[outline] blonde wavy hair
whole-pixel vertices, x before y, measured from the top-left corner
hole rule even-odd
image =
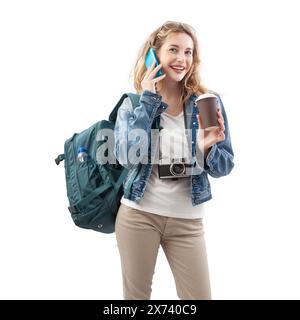
[[[173,33],[185,33],[191,37],[193,41],[194,46],[193,55],[193,62],[191,67],[189,71],[181,81],[182,85],[181,100],[184,104],[188,98],[193,94],[199,95],[208,92],[208,90],[201,82],[199,74],[200,61],[198,42],[195,30],[191,26],[187,24],[174,21],[166,21],[162,26],[158,28],[153,32],[150,35],[139,51],[137,61],[134,68],[133,72],[134,80],[134,86],[138,94],[141,94],[143,90],[141,84],[147,69],[144,62],[146,54],[151,47],[156,51],[160,49],[168,36]]]

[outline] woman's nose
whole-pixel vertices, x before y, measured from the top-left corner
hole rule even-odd
[[[179,55],[178,53],[177,58],[178,63],[180,60],[180,62],[184,62],[184,55],[180,54]]]

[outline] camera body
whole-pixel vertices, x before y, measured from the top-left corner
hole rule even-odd
[[[185,158],[173,158],[172,160],[171,158],[171,163],[166,163],[161,158],[159,161],[158,169],[159,179],[163,179],[186,178],[191,176],[192,175],[192,171],[193,165],[189,163],[187,163]]]

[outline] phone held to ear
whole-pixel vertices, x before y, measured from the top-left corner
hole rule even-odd
[[[149,69],[154,61],[155,61],[155,67],[159,65],[159,62],[157,58],[153,49],[154,48],[150,48],[147,53],[145,59],[145,64],[147,69]],[[156,78],[162,75],[163,75],[162,69],[160,69],[156,74],[154,78]]]

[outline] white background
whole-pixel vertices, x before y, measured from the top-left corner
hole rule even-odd
[[[1,148],[0,289],[0,299],[122,299],[122,282],[119,255],[114,234],[107,235],[75,227],[68,212],[63,165],[56,166],[53,159],[63,151],[63,142],[75,132],[80,132],[98,120],[105,119],[123,92],[133,91],[131,74],[139,49],[150,33],[167,20],[175,20],[191,24],[197,30],[202,60],[201,76],[205,85],[221,94],[228,117],[235,156],[235,168],[229,176],[211,180],[213,199],[206,204],[205,228],[213,299],[300,299],[300,268],[299,245],[300,241],[299,170],[299,82],[300,62],[298,1],[227,1],[73,1],[47,1],[0,1],[0,60]],[[153,280],[152,299],[177,299],[173,276],[161,248]]]

